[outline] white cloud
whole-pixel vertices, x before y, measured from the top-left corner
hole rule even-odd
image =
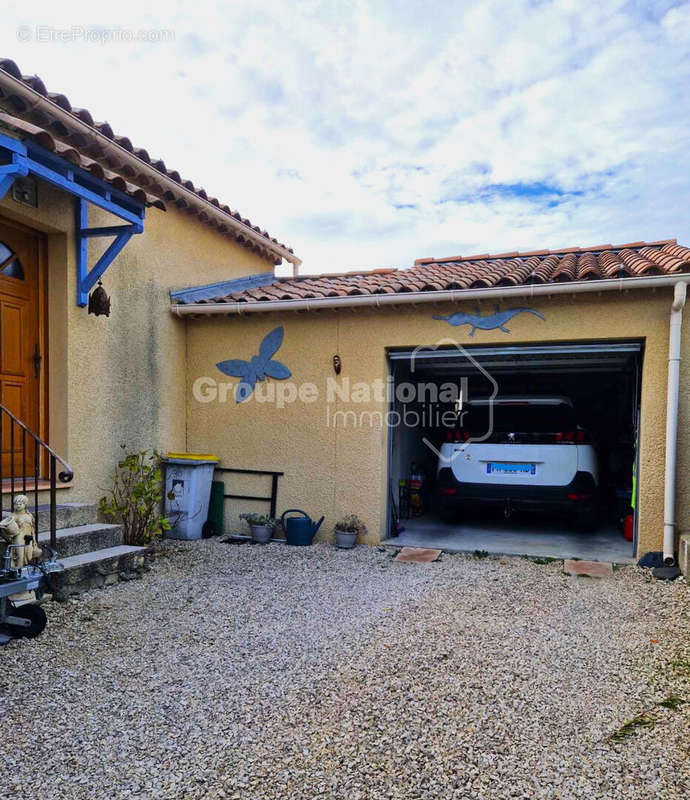
[[[63,92],[134,141],[295,248],[309,271],[410,264],[416,257],[670,237],[690,243],[690,225],[685,208],[690,160],[690,110],[684,96],[690,75],[690,4],[500,0],[453,3],[405,2],[304,2],[202,3],[193,8],[179,0],[154,4],[126,3],[96,11],[93,4],[66,0],[58,5],[39,2],[4,12],[3,52],[27,72],[39,73],[50,90]],[[174,42],[86,43],[76,30],[72,43],[36,42],[41,31],[92,25],[137,32],[164,29],[174,32]],[[27,25],[32,41],[19,42],[14,31]]]

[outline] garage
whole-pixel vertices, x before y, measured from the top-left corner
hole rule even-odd
[[[187,448],[220,454],[224,462],[237,468],[281,471],[278,507],[302,509],[314,519],[325,518],[318,535],[329,540],[339,522],[356,514],[361,524],[358,544],[410,546],[626,563],[641,558],[673,567],[690,542],[690,338],[681,325],[690,271],[690,249],[671,240],[469,256],[419,258],[410,268],[385,268],[339,275],[297,276],[247,288],[235,283],[204,288],[205,301],[174,304],[173,313],[189,318]],[[233,358],[253,365],[275,335],[283,337],[274,355],[286,377],[258,379],[252,398],[236,403],[231,392],[209,396],[196,388],[224,380],[217,364]],[[492,397],[497,413],[496,440],[481,438],[481,409]],[[461,452],[459,458],[438,468],[443,449]],[[471,495],[490,484],[491,498]],[[504,447],[526,449],[518,456],[500,450]],[[229,519],[244,510],[228,506]],[[596,520],[586,519],[596,505]]]
[[[578,558],[626,563],[634,560],[637,532],[633,495],[640,426],[640,397],[644,342],[632,341],[583,341],[496,347],[446,344],[440,346],[387,350],[391,380],[389,422],[389,542],[402,546],[431,547],[453,552],[496,553],[551,558]]]

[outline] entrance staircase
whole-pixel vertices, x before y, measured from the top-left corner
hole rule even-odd
[[[99,522],[97,506],[81,503],[63,503],[56,506],[56,530],[55,545],[60,563],[64,566],[64,571],[52,574],[52,590],[54,599],[63,600],[90,589],[103,587],[125,580],[134,579],[148,569],[152,556],[149,548],[124,545],[121,525]],[[50,546],[50,507],[38,505],[38,540],[40,546]]]
[[[62,600],[89,589],[110,585],[122,579],[131,579],[146,569],[152,556],[148,548],[124,545],[122,526],[99,522],[97,506],[80,503],[57,503],[58,480],[63,486],[72,482],[73,472],[69,465],[41,439],[4,406],[0,405],[0,510],[2,517],[12,512],[15,495],[25,494],[29,502],[29,509],[34,516],[39,546],[54,549],[65,571],[51,573],[51,590],[55,599]],[[41,504],[47,495],[48,503]]]

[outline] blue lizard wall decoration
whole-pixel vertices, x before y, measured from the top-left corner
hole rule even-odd
[[[476,306],[476,315],[464,312],[457,312],[444,316],[435,315],[433,319],[442,320],[455,327],[462,325],[469,325],[471,329],[468,336],[473,336],[476,329],[487,330],[499,329],[506,333],[511,333],[504,325],[519,313],[530,313],[545,321],[545,317],[540,312],[534,309],[523,307],[510,308],[500,312],[499,306],[495,304],[495,313],[487,316],[481,316],[480,308]]]

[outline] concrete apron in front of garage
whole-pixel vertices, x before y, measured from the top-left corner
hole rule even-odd
[[[593,561],[603,561],[623,564],[634,563],[631,543],[625,540],[619,530],[613,525],[606,523],[595,533],[574,531],[556,522],[542,523],[537,527],[512,520],[488,519],[472,519],[449,524],[427,516],[401,521],[404,530],[399,536],[386,539],[382,544],[396,548],[405,546],[440,549],[450,553],[472,553],[476,551],[484,551],[495,555],[528,556],[561,559],[574,558]]]

